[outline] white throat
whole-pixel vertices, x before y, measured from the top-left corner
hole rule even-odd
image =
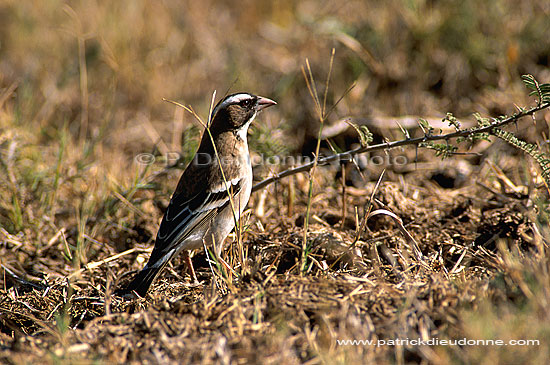
[[[247,144],[247,133],[250,125],[253,121],[255,118],[257,114],[257,111],[250,119],[247,123],[243,124],[236,132],[237,136],[246,144]]]

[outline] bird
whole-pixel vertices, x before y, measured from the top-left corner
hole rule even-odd
[[[133,279],[125,289],[118,290],[115,294],[134,299],[136,294],[144,298],[151,285],[171,259],[182,252],[192,278],[197,282],[189,251],[205,246],[214,246],[219,257],[225,239],[235,226],[248,202],[252,188],[252,170],[247,140],[247,133],[250,125],[260,111],[277,103],[271,99],[244,92],[239,92],[227,96],[218,102],[212,111],[208,129],[204,132],[198,149],[193,159],[184,171],[171,198],[158,230],[153,250],[146,265]]]

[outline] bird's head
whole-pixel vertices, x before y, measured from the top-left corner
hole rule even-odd
[[[274,101],[267,98],[247,93],[238,93],[227,96],[218,103],[213,110],[212,117],[211,129],[220,132],[228,130],[238,132],[242,132],[245,136],[249,125],[254,119],[259,111],[270,106],[278,104]]]

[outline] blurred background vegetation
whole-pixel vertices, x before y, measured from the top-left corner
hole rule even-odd
[[[331,48],[337,49],[330,91],[338,98],[354,81],[357,85],[339,106],[339,115],[368,115],[374,113],[389,115],[441,115],[448,110],[461,117],[485,109],[497,114],[504,112],[514,89],[520,87],[520,74],[530,73],[543,81],[549,79],[550,47],[550,6],[547,2],[502,0],[483,1],[339,1],[245,0],[237,3],[230,1],[57,1],[27,2],[3,0],[0,6],[0,85],[4,90],[14,83],[18,86],[9,103],[16,111],[17,125],[32,125],[34,131],[41,133],[46,143],[66,123],[71,136],[85,135],[88,139],[101,138],[103,143],[116,143],[123,147],[143,135],[134,121],[138,114],[150,119],[162,138],[169,141],[174,107],[162,102],[162,97],[192,104],[201,114],[206,116],[213,90],[217,90],[219,98],[227,91],[247,90],[276,99],[281,105],[270,119],[281,121],[299,131],[311,123],[312,104],[300,72],[305,58],[309,58],[321,85],[327,72]],[[87,118],[88,124],[82,133],[81,122]]]

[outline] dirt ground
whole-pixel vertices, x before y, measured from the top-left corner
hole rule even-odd
[[[106,229],[98,232],[86,250],[97,250],[94,255],[106,261],[125,249],[140,248],[107,262],[96,261],[76,272],[63,258],[63,239],[51,239],[46,247],[33,245],[3,231],[2,257],[20,272],[28,273],[25,279],[5,271],[0,307],[2,312],[2,358],[8,362],[49,361],[162,362],[201,362],[324,363],[366,361],[429,362],[442,363],[486,358],[481,349],[456,346],[342,346],[338,340],[447,339],[537,339],[545,343],[548,337],[534,302],[546,279],[545,243],[535,238],[528,195],[503,186],[489,163],[480,162],[477,156],[465,158],[422,164],[406,173],[388,170],[374,197],[372,210],[384,208],[396,214],[422,249],[423,263],[415,259],[407,241],[392,219],[382,216],[370,217],[363,232],[357,232],[376,181],[350,182],[346,190],[346,219],[342,222],[342,192],[337,181],[338,168],[319,168],[308,236],[311,248],[305,272],[300,273],[299,268],[308,179],[303,174],[253,194],[241,243],[245,258],[241,263],[236,243],[224,254],[236,273],[213,274],[203,251],[193,257],[201,285],[193,285],[182,261],[176,260],[144,299],[127,302],[110,294],[143,265],[158,219],[162,212],[153,206],[154,195],[145,193],[134,196],[144,207],[148,199],[152,209],[123,230],[104,221]],[[491,348],[504,361],[513,357],[538,360],[547,356],[547,344],[539,345],[536,354],[528,346],[506,352]],[[506,323],[507,306],[519,306],[523,312],[525,323]],[[522,164],[522,155],[507,156],[505,164]],[[77,231],[64,231],[66,241],[74,241]],[[290,183],[296,198],[289,208]],[[425,151],[418,157],[436,160]],[[443,189],[441,181],[453,185]],[[380,173],[380,165],[370,173]],[[402,152],[413,157],[414,151]],[[217,277],[215,289],[211,278]]]

